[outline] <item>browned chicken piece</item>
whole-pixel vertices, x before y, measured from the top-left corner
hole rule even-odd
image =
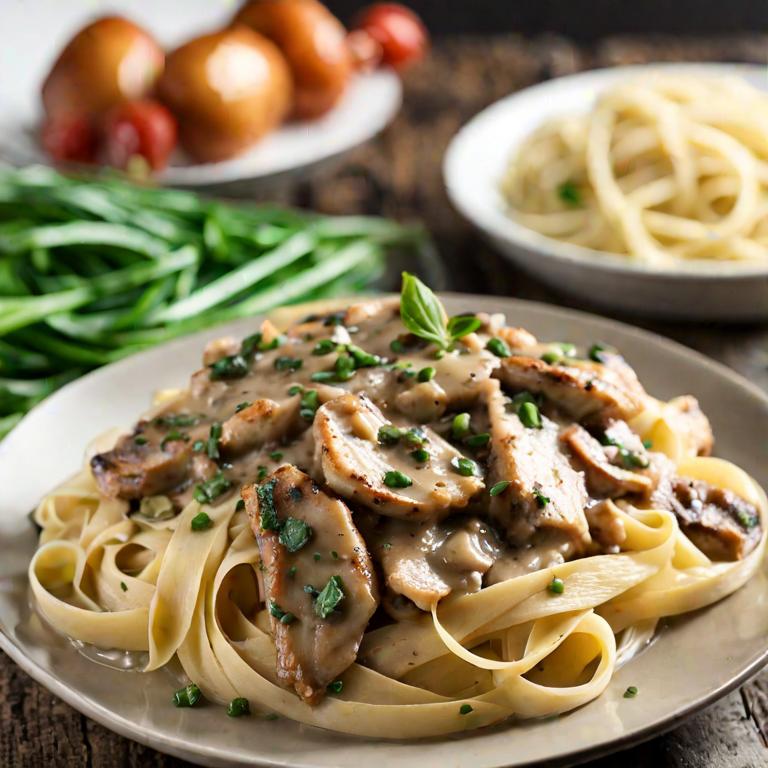
[[[637,454],[628,453],[625,448],[618,448],[614,445],[604,446],[581,426],[573,424],[561,433],[561,440],[567,447],[577,467],[585,472],[587,486],[591,494],[598,497],[616,498],[631,493],[648,493],[652,487],[652,481],[648,476],[633,472],[614,463],[621,455],[633,457]]]
[[[318,410],[314,420],[313,429],[316,446],[316,465],[320,466],[326,483],[338,494],[384,515],[414,520],[424,520],[446,515],[465,506],[484,486],[482,479],[475,473],[467,475],[461,473],[458,461],[464,458],[459,451],[428,428],[418,428],[389,444],[381,444],[379,437],[380,428],[392,426],[376,406],[364,395],[347,394],[327,402]],[[418,461],[411,455],[416,448],[428,453],[426,461]],[[410,428],[402,428],[404,433]]]
[[[324,492],[305,474],[292,465],[283,465],[258,485],[246,485],[241,490],[264,566],[264,587],[277,654],[276,671],[281,684],[293,688],[307,703],[316,704],[324,697],[327,685],[336,679],[355,661],[362,636],[379,602],[373,568],[365,543],[355,526],[347,505]]]
[[[228,356],[235,355],[240,349],[241,345],[241,341],[230,336],[215,339],[207,343],[204,349],[202,361],[204,366],[209,366],[221,359]]]
[[[751,552],[760,540],[762,529],[759,513],[755,506],[728,490],[717,488],[703,481],[677,476],[674,463],[661,453],[652,452],[649,470],[656,483],[654,492],[642,502],[644,506],[668,510],[675,514],[682,531],[711,560],[730,561],[741,559]]]
[[[291,437],[308,425],[299,416],[299,397],[292,397],[281,404],[271,399],[259,399],[236,412],[223,422],[220,445],[225,455],[238,455],[277,439]]]
[[[525,427],[515,412],[507,409],[508,400],[502,392],[498,380],[488,380],[485,395],[490,420],[491,450],[487,483],[489,488],[500,482],[509,482],[508,487],[490,499],[489,514],[513,545],[527,544],[539,529],[559,529],[574,541],[578,549],[589,541],[588,527],[583,511],[588,498],[582,474],[573,469],[568,459],[561,450],[557,425],[542,415],[540,428]]]
[[[121,438],[112,450],[93,456],[90,463],[93,475],[101,491],[107,496],[130,500],[161,494],[183,483],[189,474],[192,452],[188,441],[178,440],[166,442],[162,448],[148,443],[137,442],[137,435],[128,435]]]
[[[625,372],[619,374],[609,367],[598,363],[571,364],[567,365],[549,364],[542,360],[524,356],[512,356],[502,360],[494,375],[499,378],[506,387],[514,391],[526,391],[544,396],[554,405],[577,421],[603,422],[613,419],[629,419],[642,409],[644,394],[640,385],[628,386]]]
[[[498,542],[489,527],[476,518],[463,518],[459,521],[419,524],[398,520],[386,520],[377,531],[372,551],[381,563],[386,586],[395,593],[406,597],[423,611],[429,611],[432,605],[455,590],[461,593],[477,592],[481,587],[483,576],[493,564],[498,552]]]
[[[618,509],[614,503],[608,499],[604,499],[586,508],[586,515],[591,537],[596,542],[607,552],[618,552],[626,539],[626,530]]]
[[[666,418],[670,420],[673,428],[677,434],[682,436],[692,454],[707,456],[711,454],[714,443],[714,439],[710,423],[706,415],[702,411],[696,398],[690,395],[676,397],[668,402],[670,409],[666,411]]]

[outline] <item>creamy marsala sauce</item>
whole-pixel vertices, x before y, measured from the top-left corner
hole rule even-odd
[[[278,676],[312,704],[321,698],[326,683],[353,661],[367,623],[377,612],[382,620],[409,620],[449,595],[465,593],[575,557],[620,550],[624,536],[613,506],[615,502],[666,507],[720,559],[742,558],[760,537],[756,511],[743,500],[678,479],[671,463],[643,443],[626,422],[643,409],[647,396],[631,368],[616,351],[597,345],[582,351],[564,343],[541,343],[525,330],[505,326],[503,316],[477,315],[474,330],[441,348],[405,330],[397,299],[365,301],[342,312],[307,319],[282,333],[265,321],[259,332],[243,340],[221,339],[206,347],[203,368],[192,375],[190,388],[143,419],[110,451],[93,456],[92,469],[103,493],[130,500],[137,515],[174,515],[192,499],[214,505],[242,492],[266,568],[264,583],[278,652]],[[711,431],[694,398],[680,398],[678,427],[701,454],[711,448]]]

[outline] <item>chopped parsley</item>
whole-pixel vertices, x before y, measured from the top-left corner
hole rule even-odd
[[[270,458],[274,461],[278,461],[282,460],[283,456],[283,453],[279,451],[274,451],[269,454]]]
[[[248,401],[245,401],[238,404],[235,409],[235,413],[238,413],[245,409],[251,407],[252,403]]]
[[[582,196],[580,191],[573,181],[565,181],[558,186],[557,193],[559,199],[568,206],[577,207],[582,204]]]
[[[307,421],[312,421],[319,405],[319,397],[317,391],[313,389],[304,391],[300,403],[300,416]]]
[[[190,684],[176,691],[173,696],[172,703],[177,707],[193,707],[201,700],[201,692],[198,686],[191,682]]]
[[[263,465],[258,465],[257,470],[257,481],[261,481],[265,479],[267,475],[268,471],[267,467]]]
[[[469,704],[464,703],[460,706],[459,710],[459,714],[462,715],[466,715],[472,712],[473,711],[473,707]]]
[[[301,385],[296,384],[289,387],[288,392],[289,396],[294,396],[300,394],[304,391]]]
[[[321,618],[325,619],[334,612],[345,597],[343,587],[343,583],[340,576],[335,575],[330,578],[325,586],[319,593],[315,599],[314,604],[315,613]]]
[[[328,693],[335,694],[339,694],[343,689],[343,680],[335,680],[327,685],[327,689]]]
[[[231,487],[231,483],[220,470],[214,477],[196,486],[193,495],[195,499],[202,504],[208,504],[225,492]]]
[[[489,491],[490,496],[494,497],[499,495],[504,492],[511,483],[511,481],[507,480],[503,480],[498,482],[491,487]]]
[[[459,474],[466,477],[479,475],[479,469],[477,463],[470,459],[465,457],[454,457],[450,463],[452,468]]]
[[[142,436],[144,435],[139,434],[139,435],[134,436],[133,441],[136,445],[144,445],[148,442],[146,437]]]
[[[397,470],[391,470],[386,472],[383,478],[383,481],[385,485],[391,488],[405,488],[411,486],[413,483],[412,479],[407,475]]]
[[[207,513],[203,511],[201,511],[192,518],[190,525],[192,531],[199,532],[209,529],[213,525],[213,521]]]
[[[563,594],[565,589],[565,585],[563,580],[558,577],[554,577],[547,587],[548,591],[553,594]]]
[[[125,582],[124,581],[120,581],[120,587],[123,592],[127,592],[128,588]]]
[[[417,376],[417,380],[422,383],[429,382],[434,378],[436,374],[436,368],[429,366],[423,368],[419,370]]]
[[[491,337],[486,344],[485,348],[497,357],[502,358],[509,357],[511,353],[506,343],[501,339],[497,337]]]
[[[196,425],[199,421],[199,417],[192,414],[169,414],[158,417],[154,421],[157,426],[171,427],[187,427]]]
[[[539,488],[534,488],[533,493],[536,503],[539,508],[543,508],[547,506],[551,501],[551,499],[545,495]]]
[[[287,371],[294,372],[300,369],[304,362],[299,358],[293,358],[289,356],[280,356],[275,359],[273,364],[275,369],[278,371]]]
[[[402,439],[410,446],[415,447],[422,446],[428,442],[426,434],[422,428],[418,427],[413,427],[405,431],[402,435]]]
[[[451,430],[451,436],[455,439],[461,439],[467,436],[470,431],[470,417],[469,413],[464,412],[456,415],[452,421]]]
[[[312,535],[312,528],[303,520],[291,517],[289,517],[280,525],[279,541],[289,552],[293,553],[303,548],[309,541]]]
[[[409,456],[418,463],[423,464],[428,462],[430,458],[430,455],[428,451],[422,448],[410,452]]]
[[[246,698],[238,697],[231,700],[228,705],[226,712],[229,717],[239,717],[250,714],[250,707],[249,702]]]
[[[270,615],[281,621],[279,622],[286,625],[293,623],[296,618],[294,614],[285,611],[274,601],[270,601],[269,608]]]
[[[520,404],[517,414],[524,427],[540,429],[542,428],[542,422],[540,413],[538,407],[534,402],[527,401]]]
[[[245,357],[239,354],[224,357],[214,362],[210,367],[210,379],[215,381],[218,380],[228,380],[241,378],[247,375],[249,371],[249,364]]]
[[[377,434],[377,440],[382,445],[394,445],[398,443],[402,435],[402,430],[391,424],[387,424],[380,427]]]
[[[161,450],[165,450],[166,444],[170,442],[175,442],[179,441],[188,442],[190,438],[186,433],[182,433],[175,429],[173,429],[164,437],[160,444]]]
[[[206,444],[206,452],[209,458],[216,460],[220,458],[219,445],[219,441],[222,435],[222,425],[218,422],[214,422],[210,428],[209,437]]]
[[[336,349],[337,345],[334,341],[328,338],[320,340],[316,343],[311,353],[316,356],[323,356],[332,352]]]
[[[274,503],[274,491],[277,481],[275,478],[257,487],[257,498],[259,503],[260,523],[260,527],[262,531],[278,531],[280,527]]]
[[[638,693],[638,688],[635,686],[629,686],[625,691],[623,695],[624,698],[634,698]]]
[[[465,443],[467,446],[474,449],[481,448],[487,445],[490,440],[490,433],[477,433],[479,434],[472,435],[466,438]]]

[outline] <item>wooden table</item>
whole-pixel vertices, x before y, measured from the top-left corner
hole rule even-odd
[[[579,47],[563,38],[546,36],[530,40],[507,36],[488,39],[455,38],[437,42],[431,60],[407,76],[404,109],[393,125],[377,140],[348,154],[343,160],[276,193],[277,197],[294,204],[337,213],[379,213],[400,218],[420,218],[432,229],[446,263],[449,289],[504,294],[574,306],[572,302],[517,272],[480,241],[450,207],[441,184],[441,159],[451,135],[478,110],[512,91],[544,79],[594,67],[659,60],[732,60],[764,63],[768,37],[758,36],[702,40],[658,39],[607,39],[592,47]],[[0,766],[166,767],[188,765],[115,735],[54,698],[0,653]],[[592,762],[593,768],[649,766],[684,768],[757,768],[768,764],[768,671],[671,732],[616,756]],[[666,324],[640,321],[642,325],[683,342],[725,363],[768,391],[768,327]]]

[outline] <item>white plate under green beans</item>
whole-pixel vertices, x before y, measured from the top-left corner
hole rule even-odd
[[[7,433],[30,408],[61,385],[89,370],[156,343],[221,322],[258,314],[283,304],[356,292],[371,287],[381,275],[388,250],[426,251],[430,244],[422,229],[372,217],[327,217],[274,206],[237,205],[207,200],[189,192],[135,186],[115,179],[84,180],[65,177],[48,168],[32,167],[22,171],[0,171],[0,437]]]

